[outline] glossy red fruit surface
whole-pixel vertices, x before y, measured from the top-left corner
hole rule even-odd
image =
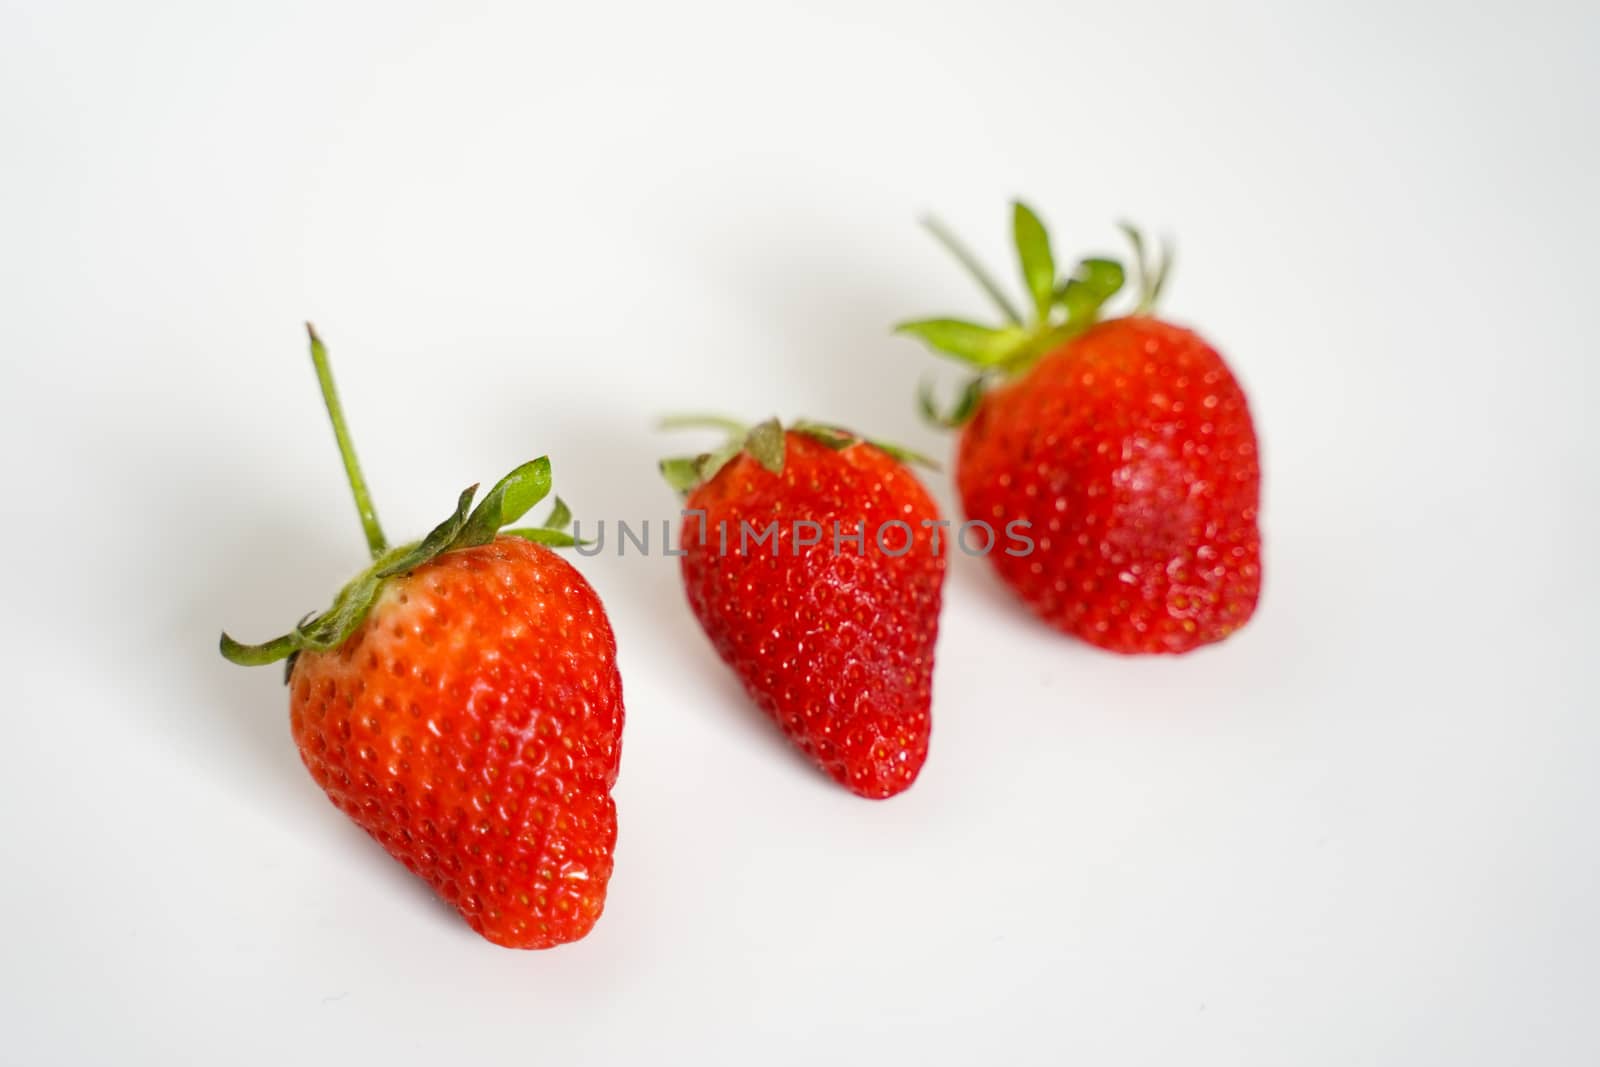
[[[884,799],[913,783],[927,756],[931,725],[931,684],[946,547],[933,548],[938,510],[917,478],[899,460],[865,441],[835,449],[801,432],[786,432],[782,470],[776,474],[742,452],[689,496],[686,507],[706,514],[684,520],[682,572],[691,608],[723,660],[734,670],[752,698],[813,762],[847,788],[864,797]],[[747,523],[753,537],[775,521],[778,533],[777,549],[756,545],[741,553],[740,534]],[[835,526],[844,538],[864,528],[862,548],[850,540],[835,541]],[[811,538],[815,522],[820,543],[796,549],[794,542]]]
[[[1036,613],[1057,627],[1103,648],[1122,653],[1183,652],[1224,638],[1244,624],[1255,610],[1261,582],[1261,540],[1257,522],[1261,482],[1256,437],[1244,394],[1221,356],[1197,334],[1152,318],[1135,316],[1100,322],[1045,356],[1024,374],[986,393],[961,433],[956,480],[967,517],[1000,526],[1017,518],[1028,520],[1036,549],[1029,555],[990,554],[1001,576]]]
[[[1154,252],[1137,226],[1121,224],[1132,253],[1131,264],[1095,254],[1062,271],[1044,223],[1027,204],[1013,201],[1013,239],[1030,306],[1018,306],[946,227],[930,220],[929,228],[990,296],[1004,319],[998,327],[945,317],[911,320],[896,328],[973,371],[954,404],[941,413],[927,384],[919,395],[923,413],[939,426],[961,427],[956,482],[968,517],[1006,526],[1025,521],[1032,529],[1033,551],[990,555],[1001,576],[1031,609],[1055,627],[1118,653],[1183,653],[1230,636],[1252,618],[1261,589],[1260,464],[1256,434],[1243,392],[1223,357],[1195,333],[1153,317],[1172,269],[1171,246],[1164,240]],[[1119,316],[1106,310],[1131,281],[1134,304]]]
[[[336,651],[299,653],[290,680],[290,728],[305,764],[332,801],[494,944],[541,949],[584,937],[601,913],[612,868],[618,821],[610,792],[618,773],[624,712],[613,635],[601,602],[579,572],[552,551],[520,538],[503,536],[486,544],[449,551],[384,585],[364,622]]]

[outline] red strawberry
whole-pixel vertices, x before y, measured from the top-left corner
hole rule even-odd
[[[786,432],[772,420],[747,432],[738,426],[728,447],[714,454],[662,463],[669,482],[687,495],[686,514],[681,537],[683,578],[691,608],[720,655],[740,678],[752,698],[811,760],[848,789],[866,798],[887,798],[912,784],[926,759],[931,723],[931,676],[945,562],[936,505],[902,460],[919,457],[869,442],[834,427],[801,422]],[[756,542],[771,524],[775,535]]]
[[[1123,286],[1124,267],[1108,258],[1085,258],[1071,277],[1059,283],[1045,230],[1036,216],[1021,203],[1015,204],[1014,233],[1035,313],[1028,323],[946,232],[932,227],[1001,305],[1010,323],[996,330],[951,319],[922,320],[899,327],[978,369],[954,411],[941,419],[923,391],[924,413],[961,430],[956,478],[966,515],[998,526],[1025,519],[1036,547],[1028,555],[990,554],[1001,576],[1036,613],[1057,627],[1105,649],[1125,653],[1182,653],[1229,636],[1251,618],[1260,592],[1259,463],[1256,437],[1244,394],[1222,356],[1192,331],[1150,317],[1170,261],[1150,267],[1140,235],[1130,227],[1142,296],[1126,317],[1102,320],[1101,307]]]
[[[346,432],[322,344],[312,332],[312,354],[375,562],[340,592],[331,610],[262,645],[244,646],[223,635],[223,656],[247,666],[289,658],[290,726],[304,763],[331,800],[493,943],[515,948],[545,948],[584,937],[603,910],[617,828],[611,789],[617,778],[624,710],[614,640],[603,606],[579,572],[544,545],[570,545],[567,508],[558,500],[545,527],[497,531],[521,517],[550,491],[550,464],[544,457],[515,469],[472,508],[476,486],[461,494],[455,513],[420,542],[395,548],[386,545]]]

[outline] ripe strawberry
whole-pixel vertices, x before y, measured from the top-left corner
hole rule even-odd
[[[931,725],[931,676],[945,564],[936,505],[902,460],[920,458],[833,427],[801,422],[785,432],[774,419],[747,431],[735,424],[733,441],[718,453],[663,462],[663,474],[687,499],[681,540],[683,577],[691,608],[723,660],[734,670],[755,702],[813,762],[852,792],[867,798],[887,798],[911,786],[926,759]],[[771,525],[774,535],[757,540]]]
[[[1102,320],[1102,307],[1123,285],[1125,269],[1113,259],[1085,258],[1071,277],[1059,283],[1045,228],[1024,204],[1014,205],[1014,234],[1035,314],[1027,324],[960,245],[934,223],[930,228],[975,273],[1010,321],[996,330],[949,318],[911,322],[899,328],[978,369],[951,414],[940,417],[924,389],[924,414],[948,426],[963,426],[958,447],[957,482],[966,515],[998,525],[1026,519],[1036,548],[1026,555],[991,554],[1000,575],[1036,613],[1057,627],[1105,649],[1123,653],[1182,653],[1229,636],[1251,618],[1260,592],[1259,465],[1256,437],[1243,392],[1220,354],[1193,332],[1150,317],[1171,262],[1165,254],[1152,269],[1139,233],[1128,226],[1142,295],[1128,316]]]
[[[491,942],[513,948],[544,948],[579,939],[590,930],[603,909],[617,829],[611,790],[617,778],[624,711],[613,637],[603,606],[582,575],[545,545],[570,545],[567,507],[558,499],[545,527],[505,530],[550,491],[550,463],[543,457],[515,469],[472,508],[476,485],[461,494],[455,512],[418,544],[387,547],[344,426],[323,346],[312,332],[312,354],[375,562],[342,590],[329,611],[262,645],[244,646],[223,635],[220,648],[227,659],[247,666],[289,659],[290,727],[303,761],[330,799]]]

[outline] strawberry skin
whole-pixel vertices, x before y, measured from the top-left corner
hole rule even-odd
[[[881,799],[901,792],[915,780],[926,758],[931,727],[931,681],[945,558],[933,545],[937,508],[917,478],[897,459],[865,441],[835,449],[802,432],[785,432],[782,470],[775,473],[743,452],[688,496],[687,508],[705,512],[704,525],[695,516],[684,519],[681,567],[690,607],[720,655],[739,677],[752,699],[816,765],[858,796]],[[780,552],[753,543],[740,554],[742,523],[757,534],[776,519],[780,533]],[[807,519],[821,525],[821,543],[795,550],[794,524]],[[845,535],[866,523],[864,554],[849,540],[834,541],[834,522]],[[876,542],[876,530],[893,519],[909,525],[885,529],[886,553]],[[722,529],[727,529],[728,550],[721,551]]]
[[[963,430],[958,447],[957,483],[966,515],[1000,527],[1016,518],[1029,521],[1036,551],[1026,556],[991,553],[999,573],[1032,610],[1053,625],[1102,648],[1122,653],[1181,653],[1228,636],[1251,618],[1260,592],[1259,469],[1256,437],[1244,394],[1221,356],[1194,332],[1148,317],[1134,316],[1101,322],[1045,355],[1023,375],[986,393]]]
[[[543,949],[584,937],[600,915],[612,867],[618,820],[610,791],[617,779],[624,712],[612,630],[596,593],[572,566],[542,545],[503,535],[486,544],[450,551],[385,584],[360,627],[335,651],[297,654],[289,681],[291,730],[306,767],[335,804],[462,915],[475,930],[499,946]]]

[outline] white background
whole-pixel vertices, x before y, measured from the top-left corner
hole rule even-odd
[[[1591,1064],[1600,1060],[1600,864],[1597,846],[1595,340],[1598,15],[1592,4],[763,3],[123,5],[2,2],[0,15],[0,446],[3,450],[0,1059],[10,1063],[582,1063]],[[391,535],[419,534],[462,487],[549,451],[561,491],[585,519],[672,516],[653,458],[708,442],[653,433],[653,416],[681,409],[824,417],[943,454],[950,446],[916,420],[909,397],[933,361],[886,328],[906,315],[987,310],[914,221],[936,208],[1004,269],[1007,198],[1022,193],[1052,222],[1062,258],[1111,248],[1122,215],[1177,236],[1180,260],[1167,308],[1227,352],[1254,402],[1266,463],[1267,590],[1254,623],[1225,645],[1177,660],[1119,660],[1050,633],[1020,612],[980,562],[955,560],[940,639],[932,757],[910,793],[881,805],[852,798],[801,762],[746,703],[689,618],[671,559],[580,560],[610,608],[628,694],[617,865],[604,918],[585,942],[532,955],[482,942],[331,807],[298,764],[277,671],[232,668],[214,653],[218,629],[262,638],[323,604],[364,555],[300,333],[307,317],[328,337],[356,435]]]

